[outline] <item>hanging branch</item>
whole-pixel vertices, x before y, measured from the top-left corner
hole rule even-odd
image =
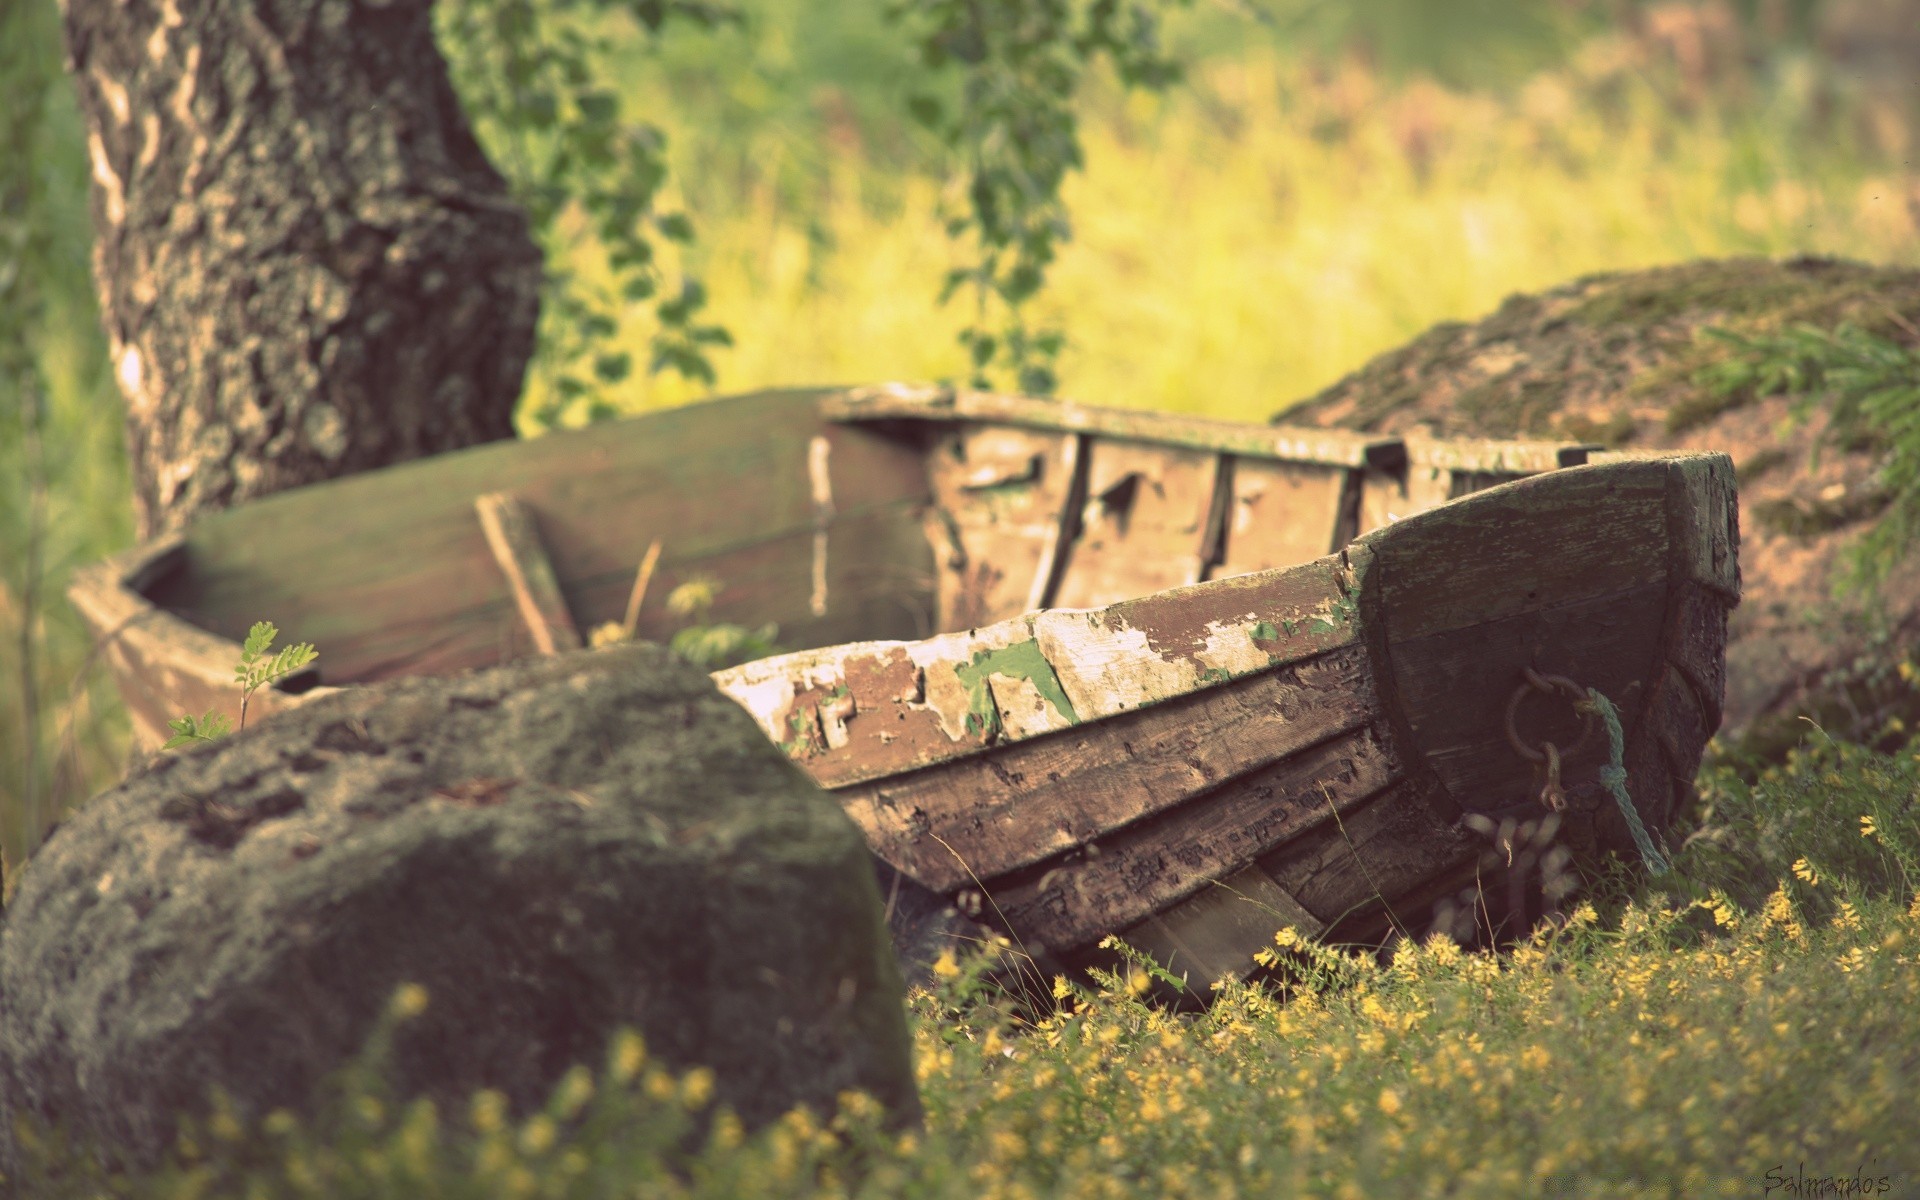
[[[1161,12],[1189,0],[1151,0],[1123,5],[1117,0],[897,0],[888,15],[911,28],[924,66],[947,77],[946,95],[921,92],[908,101],[913,118],[935,134],[965,178],[964,200],[945,216],[948,236],[971,245],[970,262],[949,272],[940,295],[944,304],[964,288],[972,291],[975,317],[959,338],[968,351],[973,387],[990,387],[994,371],[1006,371],[1022,393],[1046,395],[1056,387],[1055,364],[1065,341],[1063,330],[1030,326],[1026,307],[1040,292],[1059,245],[1071,238],[1070,218],[1059,194],[1067,174],[1084,166],[1073,105],[1087,70],[1101,57],[1109,61],[1125,86],[1163,90],[1181,79],[1180,66],[1159,47]]]
[[[711,28],[741,20],[735,8],[702,0],[450,0],[437,9],[439,39],[474,128],[526,210],[548,265],[533,372],[545,384],[547,401],[531,418],[549,428],[579,402],[591,422],[617,413],[604,392],[632,374],[631,356],[612,347],[622,309],[651,300],[657,327],[652,339],[650,372],[668,371],[711,387],[716,377],[708,351],[733,344],[725,328],[701,320],[707,296],[698,279],[683,275],[672,288],[655,252],[661,241],[689,245],[695,233],[688,215],[655,208],[667,172],[665,134],[654,125],[623,119],[619,95],[606,86],[617,40],[605,32],[610,14],[624,15],[652,36],[671,18]],[[574,208],[586,217],[592,235],[607,252],[613,286],[595,287],[562,265],[578,239],[563,229],[562,216]]]

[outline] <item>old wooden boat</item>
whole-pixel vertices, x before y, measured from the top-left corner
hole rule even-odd
[[[495,444],[271,496],[79,572],[70,594],[102,642],[143,746],[157,747],[174,715],[236,709],[231,670],[249,623],[264,618],[319,648],[326,686],[472,668],[580,646],[579,630],[623,616],[637,562],[662,542],[652,597],[698,575],[721,583],[709,621],[774,622],[791,652],[715,673],[715,680],[844,805],[876,850],[903,948],[957,908],[1068,964],[1116,932],[1200,982],[1243,971],[1280,926],[1340,940],[1416,931],[1488,868],[1481,830],[1555,808],[1560,840],[1580,855],[1635,850],[1628,807],[1656,844],[1719,720],[1726,613],[1738,600],[1734,482],[1725,456],[1601,457],[1578,445],[1444,442],[1209,421],[929,388],[892,387],[740,396],[527,441]],[[254,717],[323,691],[311,670],[254,699]],[[1576,702],[1592,687],[1618,708],[1619,753]],[[636,616],[640,636],[666,638],[676,620],[656,603]],[[1624,769],[1625,807],[1602,782],[1608,764]]]

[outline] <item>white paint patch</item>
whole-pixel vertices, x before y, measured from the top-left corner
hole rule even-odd
[[[1104,612],[1053,610],[1034,614],[1032,620],[1042,653],[1052,665],[1081,722],[1102,718],[1184,693],[1199,683],[1199,668],[1184,660],[1169,661],[1150,647],[1146,632],[1128,626],[1108,627]]]
[[[1206,645],[1194,655],[1203,666],[1227,671],[1237,675],[1261,669],[1268,665],[1270,657],[1255,644],[1252,635],[1252,625],[1214,621],[1208,624]]]
[[[771,740],[779,745],[786,737],[786,723],[793,706],[795,691],[792,680],[784,674],[774,674],[763,678],[749,679],[742,675],[743,667],[713,674],[717,686],[752,716]]]
[[[1003,733],[1009,740],[1017,740],[1069,727],[1070,723],[1046,700],[1033,682],[1025,678],[1010,677],[996,674],[988,678],[988,686],[998,711]]]
[[[809,443],[808,468],[814,511],[815,529],[813,541],[811,611],[817,618],[828,613],[828,584],[827,573],[828,527],[834,514],[829,467],[830,441],[824,436],[814,436]]]
[[[970,663],[976,652],[1002,649],[1033,636],[1031,616],[1021,616],[965,633],[949,634],[919,642],[903,644],[911,661],[921,670],[925,688],[925,707],[932,710],[946,736],[957,742],[967,738],[966,724],[970,702],[968,688],[959,679],[956,668]]]

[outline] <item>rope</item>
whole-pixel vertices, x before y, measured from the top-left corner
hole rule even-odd
[[[1599,780],[1610,792],[1627,824],[1644,863],[1651,875],[1664,875],[1670,867],[1654,846],[1626,790],[1627,773],[1624,768],[1624,736],[1616,710],[1609,700],[1596,689],[1588,688],[1588,700],[1579,706],[1591,712],[1597,711],[1604,722],[1611,750],[1610,762],[1599,769]]]

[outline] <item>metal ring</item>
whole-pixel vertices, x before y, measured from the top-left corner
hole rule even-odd
[[[1595,715],[1590,709],[1582,710],[1577,707],[1589,700],[1585,690],[1568,677],[1561,675],[1542,675],[1529,667],[1522,670],[1527,680],[1517,687],[1506,706],[1505,717],[1505,732],[1510,745],[1527,761],[1538,764],[1547,761],[1546,753],[1529,747],[1521,741],[1516,724],[1518,706],[1530,690],[1550,695],[1556,691],[1563,693],[1576,705],[1576,711],[1581,711],[1584,719],[1580,736],[1565,750],[1555,749],[1562,760],[1570,758],[1584,748],[1591,738],[1595,723]]]

